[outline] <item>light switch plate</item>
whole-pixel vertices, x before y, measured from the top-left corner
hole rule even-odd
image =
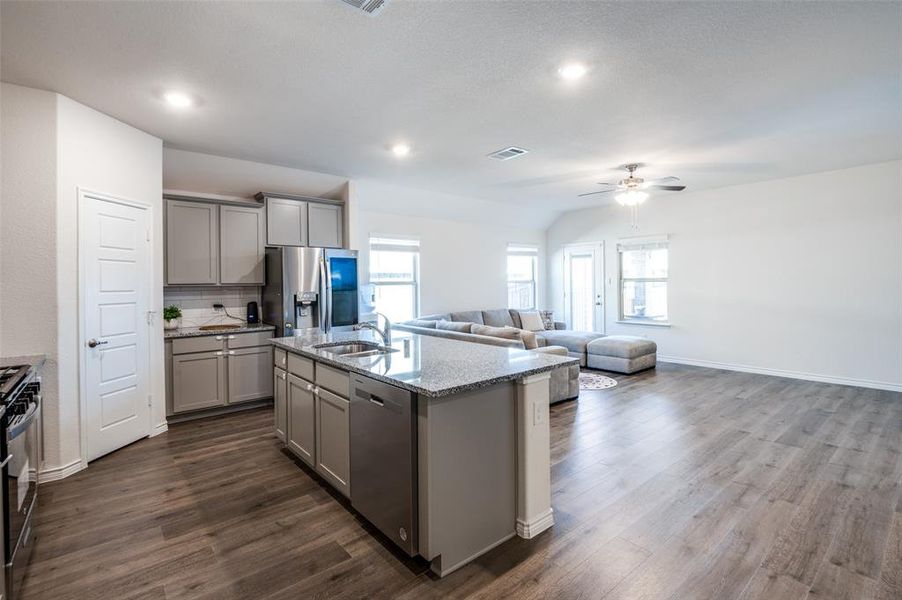
[[[543,407],[541,403],[533,403],[534,411],[534,425],[539,425],[543,423],[544,419],[544,412]]]

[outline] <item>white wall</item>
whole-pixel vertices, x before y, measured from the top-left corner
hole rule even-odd
[[[4,264],[2,293],[5,310],[2,354],[47,353],[44,382],[45,472],[51,477],[69,472],[81,464],[79,385],[79,355],[81,340],[78,313],[78,188],[149,203],[153,212],[153,310],[162,310],[162,141],[62,96],[3,83],[3,256]],[[152,407],[153,423],[165,425],[162,320],[157,319],[150,346]]]
[[[540,248],[539,274],[544,273],[544,229],[523,225],[532,223],[533,215],[525,213],[519,215],[509,207],[491,202],[357,180],[353,188],[357,205],[356,222],[356,246],[360,251],[360,268],[364,278],[368,272],[368,239],[371,234],[414,236],[420,239],[420,313],[424,314],[457,310],[496,308],[507,306],[506,265],[507,244],[511,242],[535,244]],[[544,282],[539,281],[538,304],[544,306]]]
[[[0,303],[3,307],[0,343],[0,356],[6,357],[46,353],[47,357],[43,372],[45,436],[49,442],[46,449],[48,457],[56,456],[57,450],[53,441],[58,439],[58,422],[56,413],[58,390],[56,341],[58,328],[56,286],[56,189],[57,179],[56,126],[57,94],[4,83],[0,88],[0,128],[0,161],[2,165],[2,202],[0,206],[0,253],[2,257],[2,284],[0,288]]]
[[[155,431],[165,430],[165,387],[162,327],[163,246],[162,211],[162,141],[141,131],[67,98],[59,95],[58,112],[57,266],[57,289],[59,324],[58,351],[60,366],[60,467],[80,458],[79,431],[78,368],[82,337],[78,330],[78,190],[82,189],[149,204],[152,212],[153,230],[152,236],[153,296],[151,307],[157,315],[150,337],[150,388],[153,399],[152,418]]]
[[[348,178],[285,167],[169,148],[164,148],[163,153],[163,187],[168,190],[178,190],[249,198],[262,191],[340,199]]]
[[[659,343],[659,356],[671,360],[902,390],[902,161],[893,162],[692,193],[657,195],[639,209],[639,231],[630,230],[628,210],[615,206],[571,212],[560,217],[546,232],[549,252],[549,297],[558,316],[563,315],[562,244],[584,241],[605,241],[606,248],[607,333],[645,335]],[[625,236],[670,234],[670,329],[618,324],[616,240]]]

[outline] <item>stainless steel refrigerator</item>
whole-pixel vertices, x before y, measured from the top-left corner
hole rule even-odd
[[[267,247],[265,257],[266,278],[262,296],[262,311],[265,322],[275,325],[277,336],[291,336],[298,330],[315,328],[327,332],[331,330],[350,330],[359,319],[358,292],[358,266],[356,250],[291,247]]]

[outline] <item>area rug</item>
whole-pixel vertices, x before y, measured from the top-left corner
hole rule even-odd
[[[597,390],[611,388],[617,385],[617,381],[609,377],[598,374],[581,371],[579,375],[579,385],[581,390]]]

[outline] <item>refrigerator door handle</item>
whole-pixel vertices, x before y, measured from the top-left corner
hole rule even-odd
[[[331,271],[328,258],[324,252],[321,259],[322,263],[321,274],[321,286],[322,294],[321,303],[323,307],[322,330],[328,333],[332,327],[332,296]]]

